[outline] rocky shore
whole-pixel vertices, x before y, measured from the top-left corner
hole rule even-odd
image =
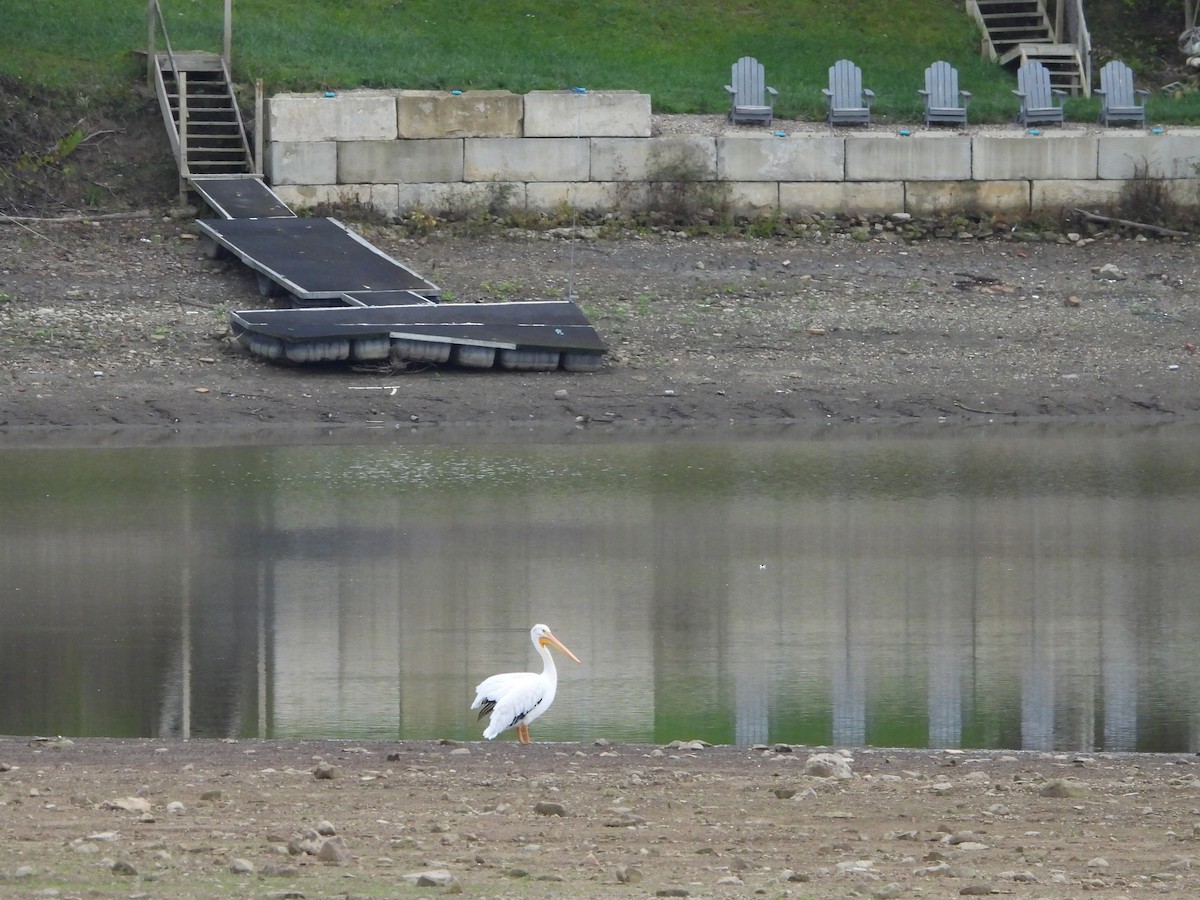
[[[1195,755],[1069,754],[811,748],[787,746],[715,747],[683,740],[664,746],[590,744],[310,741],[187,741],[0,738],[0,894],[11,896],[333,897],[430,896],[456,893],[493,897],[942,897],[999,895],[1025,898],[1195,896],[1200,889],[1200,782]]]

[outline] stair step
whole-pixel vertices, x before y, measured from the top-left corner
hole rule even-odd
[[[177,151],[186,164],[186,171],[200,175],[237,175],[254,174],[255,169],[232,89],[225,77],[225,69],[220,56],[196,52],[175,53],[173,60],[165,54],[157,55],[161,75],[160,104],[169,129],[173,125]],[[187,126],[181,135],[181,105],[187,108]]]
[[[1001,23],[1001,22],[1022,21],[1041,23],[1045,23],[1045,18],[1035,13],[1031,14],[1027,13],[999,13],[985,15],[985,22],[989,25],[994,22]]]

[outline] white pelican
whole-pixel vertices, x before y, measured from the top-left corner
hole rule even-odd
[[[553,635],[549,627],[543,624],[535,624],[529,636],[544,664],[542,673],[524,672],[512,672],[493,675],[477,685],[475,699],[470,708],[479,710],[479,720],[490,714],[490,721],[482,736],[490,740],[509,728],[516,726],[519,743],[530,744],[528,725],[546,711],[554,700],[557,686],[557,669],[547,646],[553,646],[577,663],[582,662]]]

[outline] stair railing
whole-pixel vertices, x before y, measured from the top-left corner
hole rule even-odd
[[[160,34],[169,57],[174,61],[174,54],[171,47],[164,18],[159,0],[148,0],[148,9],[147,24],[148,30],[147,43],[148,57],[151,63],[155,62],[156,43]],[[222,58],[227,68],[231,68],[232,30],[232,0],[223,0],[223,23]]]
[[[147,71],[147,78],[150,87],[158,98],[165,123],[175,123],[175,127],[167,129],[174,156],[178,160],[182,179],[187,170],[185,133],[187,117],[185,87],[179,85],[179,107],[177,115],[170,107],[162,68],[158,61],[157,41],[160,36],[168,58],[171,71],[178,75],[180,71],[158,0],[148,0]]]
[[[1061,42],[1073,44],[1078,52],[1081,68],[1081,82],[1084,96],[1090,96],[1092,83],[1092,49],[1090,37],[1084,16],[1082,0],[1058,0],[1056,14],[1056,39]]]
[[[157,62],[157,40],[160,33],[168,57],[171,61],[172,69],[176,69],[174,52],[171,46],[161,8],[157,0],[148,0],[149,5],[147,20],[148,25],[147,46],[147,78],[149,87],[155,87],[155,74],[159,69]]]

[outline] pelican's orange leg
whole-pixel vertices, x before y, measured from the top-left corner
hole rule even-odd
[[[517,734],[519,743],[526,744],[531,743],[529,735],[528,726],[523,724],[517,725]]]

